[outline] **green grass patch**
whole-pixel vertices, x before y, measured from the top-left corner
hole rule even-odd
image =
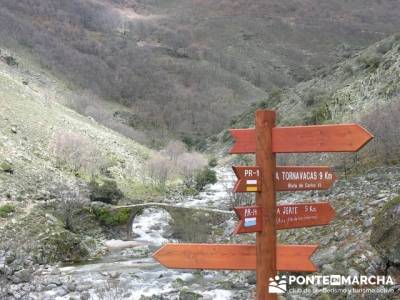
[[[162,191],[152,184],[145,184],[140,181],[136,180],[132,181],[133,180],[123,180],[118,182],[120,188],[126,197],[127,198],[134,203],[139,202],[137,203],[142,203],[148,201],[154,201],[164,194],[166,193]],[[123,199],[121,203],[125,201],[123,201]]]
[[[129,221],[131,213],[131,209],[127,208],[116,209],[104,208],[98,208],[94,210],[94,213],[97,219],[103,224],[109,226],[114,226],[123,225],[127,223]]]
[[[14,211],[15,213],[15,207],[13,205],[9,204],[5,204],[5,205],[0,206],[0,216],[1,218],[5,218],[9,216],[9,214],[13,213]]]

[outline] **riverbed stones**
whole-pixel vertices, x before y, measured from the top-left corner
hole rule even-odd
[[[16,278],[17,280],[16,284],[17,283],[22,282],[29,282],[31,279],[31,274],[32,274],[31,270],[27,269],[22,269],[22,270],[15,272],[13,278]],[[13,282],[15,282],[14,279]]]
[[[190,291],[186,289],[182,289],[179,294],[179,300],[197,300],[203,298],[203,296],[197,293]]]
[[[91,296],[90,297],[90,293],[86,292],[82,293],[81,292],[79,300],[89,300]]]
[[[77,287],[76,283],[74,282],[68,282],[66,285],[66,290],[69,292],[75,292]]]
[[[120,273],[116,271],[113,271],[108,274],[110,278],[114,279],[119,277],[120,275]]]

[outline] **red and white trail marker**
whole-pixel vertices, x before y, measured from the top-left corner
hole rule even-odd
[[[262,176],[260,168],[256,166],[233,166],[234,173],[235,173],[238,179],[233,189],[234,192],[261,192],[261,186]]]

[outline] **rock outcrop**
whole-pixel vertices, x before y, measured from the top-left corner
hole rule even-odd
[[[374,221],[371,234],[371,243],[381,256],[389,262],[395,264],[400,264],[400,197],[396,197],[388,202],[377,214]]]

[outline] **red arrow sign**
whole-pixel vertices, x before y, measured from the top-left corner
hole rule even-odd
[[[322,202],[320,203],[313,203],[291,204],[277,205],[276,222],[276,229],[285,229],[298,228],[318,226],[327,225],[334,219],[335,215],[335,211],[329,203]]]
[[[335,212],[331,205],[325,201],[321,203],[313,203],[291,204],[277,205],[276,222],[276,229],[279,230],[285,229],[309,227],[327,225],[335,218]],[[239,222],[235,230],[235,234],[259,232],[263,230],[261,221],[262,211],[260,206],[244,206],[234,208],[235,212],[239,218]]]
[[[341,124],[337,125],[320,125],[306,126],[276,127],[272,129],[272,151],[275,153],[289,153],[312,152],[355,152],[361,149],[367,142],[373,138],[373,135],[359,125],[355,124]],[[256,137],[255,128],[249,129],[231,129],[230,131],[236,142],[230,151],[231,154],[252,153],[256,153]]]
[[[330,167],[324,166],[276,166],[275,181],[275,187],[276,191],[289,191],[312,190],[324,190],[330,188],[333,184],[336,179],[336,177],[334,173]]]
[[[166,244],[155,253],[153,257],[166,267],[176,269],[202,269],[225,270],[256,270],[256,245],[246,244],[181,244]],[[277,245],[277,260],[276,265],[278,271],[309,272],[315,272],[317,269],[310,259],[312,255],[318,247],[317,245]]]
[[[234,187],[233,192],[261,192],[261,183],[262,177],[260,168],[255,166],[232,166],[233,169],[238,179]]]
[[[330,188],[336,179],[336,177],[331,168],[326,166],[276,166],[275,181],[275,191],[290,191],[313,190],[322,190]],[[233,190],[235,192],[260,192],[261,190],[262,173],[260,168],[256,166],[232,166],[233,169],[238,179]]]

